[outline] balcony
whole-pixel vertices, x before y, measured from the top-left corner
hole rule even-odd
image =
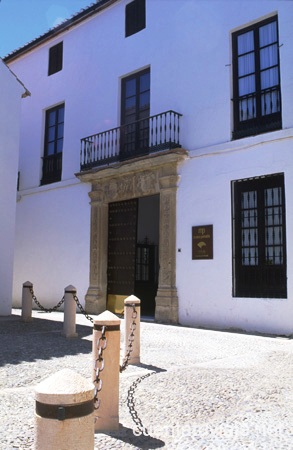
[[[182,115],[174,111],[170,110],[165,112],[145,118],[139,120],[135,122],[127,124],[81,139],[81,144],[80,163],[81,171],[85,171],[97,167],[123,161],[132,159],[138,157],[176,148],[181,147],[179,139],[179,120]]]
[[[41,185],[49,184],[52,183],[57,182],[61,180],[62,166],[62,152],[61,152],[46,156],[43,157],[43,175],[41,181]]]

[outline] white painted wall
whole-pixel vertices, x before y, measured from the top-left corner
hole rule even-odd
[[[182,249],[177,255],[177,283],[180,302],[180,323],[185,325],[221,328],[232,328],[269,333],[289,334],[293,331],[292,316],[293,312],[292,257],[292,234],[293,216],[291,207],[293,188],[292,184],[293,174],[293,166],[292,149],[293,137],[292,133],[281,132],[283,139],[277,139],[280,133],[273,133],[277,140],[269,142],[262,142],[265,136],[241,140],[237,142],[212,147],[213,154],[194,155],[181,169],[181,180],[178,196],[178,207],[177,236],[177,246]],[[232,226],[231,203],[231,181],[244,178],[270,174],[280,172],[285,173],[287,240],[288,261],[288,299],[232,298]],[[213,224],[214,238],[214,256],[212,260],[192,260],[192,245],[191,232],[192,226]],[[248,140],[251,144],[247,148]]]
[[[35,295],[44,307],[55,306],[63,296],[65,287],[72,285],[77,288],[77,295],[82,303],[89,284],[89,250],[90,210],[88,192],[88,186],[73,181],[60,183],[51,185],[41,189],[41,193],[33,189],[21,192],[22,197],[17,206],[14,281],[14,306],[20,307],[22,284],[27,281],[33,283]]]
[[[56,278],[56,290],[47,302],[53,301],[64,284],[74,284],[84,295],[88,282],[89,240],[89,209],[87,193],[90,188],[75,181],[74,173],[79,171],[80,138],[118,126],[120,121],[120,83],[122,77],[147,67],[151,68],[151,115],[171,109],[183,114],[181,122],[181,143],[190,153],[190,159],[181,167],[181,182],[178,192],[177,245],[182,250],[177,255],[177,283],[179,295],[180,322],[189,325],[236,327],[249,330],[286,333],[293,332],[293,325],[288,318],[293,313],[291,235],[293,213],[291,209],[292,173],[293,83],[292,75],[293,59],[293,2],[266,0],[259,2],[246,1],[190,0],[147,0],[147,28],[129,38],[124,37],[124,20],[125,0],[120,0],[96,15],[32,51],[10,65],[32,92],[32,97],[23,104],[20,165],[21,177],[21,199],[18,206],[15,284],[15,302],[19,302],[19,286],[28,279],[36,284],[47,299],[46,289],[40,286],[54,284],[51,278]],[[231,236],[231,180],[273,173],[284,170],[286,186],[288,269],[288,300],[232,299]],[[263,18],[278,12],[280,44],[283,131],[231,142],[232,117],[231,31]],[[39,188],[43,150],[45,109],[65,101],[65,122],[62,183]],[[191,226],[210,223],[214,224],[214,260],[201,262],[191,260]],[[63,71],[47,77],[48,48],[62,40],[64,47]],[[78,267],[73,265],[68,253],[68,239],[73,253],[78,254]],[[74,204],[80,221],[73,223],[68,214]],[[54,267],[52,275],[45,255],[50,255],[50,266]],[[32,212],[35,220],[31,228],[28,222]],[[62,263],[56,267],[60,255]]]
[[[0,58],[0,92],[1,96],[0,107],[0,156],[1,160],[0,167],[0,287],[0,315],[7,315],[11,314],[12,297],[13,265],[15,226],[16,199],[17,189],[18,161],[19,143],[20,109],[21,97],[24,92],[24,87],[20,84]]]

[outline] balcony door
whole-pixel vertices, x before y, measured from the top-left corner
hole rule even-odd
[[[149,145],[149,126],[150,106],[150,70],[148,69],[122,79],[121,117],[121,140],[120,159],[127,159],[148,153]]]

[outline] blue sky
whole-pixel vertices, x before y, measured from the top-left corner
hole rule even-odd
[[[28,42],[39,36],[52,27],[56,25],[61,21],[70,17],[75,13],[95,2],[95,0],[0,0],[0,57],[3,57],[12,51],[24,45]]]

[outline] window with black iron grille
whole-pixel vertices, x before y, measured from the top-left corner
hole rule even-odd
[[[63,42],[61,42],[54,46],[49,49],[49,55],[48,74],[49,76],[53,74],[62,70],[63,64]]]
[[[281,112],[281,99],[278,34],[278,25],[277,16],[271,18],[232,34],[233,66],[233,91],[234,123],[233,138],[236,139],[279,129],[282,127]]]
[[[146,24],[146,15],[145,0],[133,0],[132,2],[126,5],[125,16],[125,36],[127,37],[132,35],[140,31],[145,28]]]
[[[149,118],[150,114],[150,70],[147,69],[122,79],[121,112],[121,124],[122,126],[120,144],[120,158],[124,159],[145,154],[149,152],[149,146],[150,122]]]
[[[43,174],[41,182],[42,185],[56,182],[61,180],[62,166],[63,139],[64,135],[64,118],[65,106],[63,104],[46,111],[45,134],[45,139],[43,163]]]
[[[246,180],[232,181],[233,207],[233,268],[234,296],[243,297],[286,298],[287,294],[286,261],[286,239],[284,178],[283,173]]]

